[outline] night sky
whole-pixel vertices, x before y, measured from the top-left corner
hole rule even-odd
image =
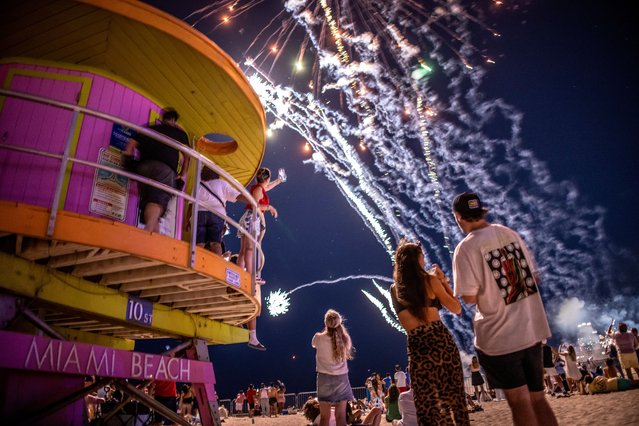
[[[610,247],[626,251],[634,262],[639,258],[639,231],[634,223],[639,207],[637,144],[639,121],[636,116],[639,87],[636,77],[638,29],[636,9],[631,9],[630,2],[571,2],[539,1],[507,12],[487,15],[484,19],[503,36],[485,41],[497,64],[488,67],[482,87],[487,96],[503,99],[523,113],[523,144],[548,166],[554,181],[571,181],[579,188],[579,200],[585,211],[599,206],[605,208],[604,227]],[[279,220],[267,216],[267,232],[263,246],[268,259],[263,274],[267,282],[262,294],[280,288],[287,291],[307,282],[360,274],[392,276],[392,265],[386,252],[332,183],[302,162],[311,155],[303,150],[304,138],[289,130],[282,130],[268,142],[263,165],[273,170],[285,166],[289,180],[269,193],[271,203],[279,210]],[[375,291],[370,280],[352,280],[339,284],[314,286],[292,294],[290,311],[283,316],[271,317],[264,306],[258,322],[258,338],[269,349],[263,353],[248,349],[245,345],[217,346],[210,349],[218,383],[217,388],[221,398],[232,398],[240,388],[280,379],[287,384],[288,392],[310,391],[315,388],[314,351],[309,344],[313,334],[322,328],[324,312],[330,307],[344,314],[357,352],[350,366],[351,385],[360,387],[369,373],[376,370],[383,375],[397,364],[406,365],[405,337],[389,326],[360,290]],[[280,10],[280,1],[268,0],[248,14],[248,18],[207,34],[240,63],[242,52],[262,25]],[[207,2],[200,1],[176,2],[154,0],[148,2],[182,19]],[[239,217],[242,205],[228,209],[233,217]],[[232,249],[239,241],[232,235],[225,238]],[[628,284],[635,296],[639,287],[635,279]],[[212,26],[201,23],[197,28],[206,33]]]

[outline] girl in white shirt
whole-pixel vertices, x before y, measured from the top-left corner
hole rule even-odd
[[[312,345],[316,350],[317,394],[320,407],[320,426],[328,426],[331,412],[331,406],[335,405],[335,412],[336,426],[346,426],[346,402],[354,398],[348,375],[347,361],[353,358],[353,350],[351,338],[343,324],[341,315],[334,310],[330,309],[325,314],[324,322],[325,326],[321,332],[315,334],[312,340]]]

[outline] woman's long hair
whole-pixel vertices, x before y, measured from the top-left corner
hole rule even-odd
[[[326,312],[324,320],[325,326],[324,332],[331,338],[333,351],[333,357],[336,362],[342,362],[353,359],[353,350],[351,338],[348,332],[342,323],[342,317],[338,312],[332,309],[330,309]]]
[[[471,365],[472,363],[473,368],[479,368],[480,366],[478,359],[476,356],[473,356],[471,360]]]
[[[402,305],[406,306],[410,313],[422,321],[427,321],[423,308],[428,306],[428,298],[423,284],[428,282],[428,274],[419,263],[419,255],[423,253],[420,245],[406,240],[402,239],[397,247],[395,255],[394,277],[395,287],[397,291],[397,299]]]
[[[576,361],[577,359],[576,353],[574,348],[571,344],[570,346],[569,344],[568,349],[569,356],[572,361]]]
[[[400,394],[398,387],[394,384],[393,384],[389,387],[388,392],[388,394],[389,402],[393,403],[397,401]]]

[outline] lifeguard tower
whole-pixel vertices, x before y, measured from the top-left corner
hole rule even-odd
[[[84,396],[109,383],[124,392],[122,406],[134,399],[184,425],[187,421],[164,409],[144,392],[152,379],[194,383],[203,425],[219,424],[213,367],[208,358],[207,345],[247,342],[249,332],[240,326],[259,314],[260,304],[253,277],[223,258],[196,246],[194,237],[185,231],[187,221],[193,225],[198,215],[187,216],[187,206],[196,204],[200,170],[206,166],[218,172],[251,199],[243,187],[250,182],[261,162],[265,148],[265,114],[259,100],[235,62],[214,43],[176,18],[135,0],[7,0],[0,18],[0,321],[0,417],[9,424],[51,424],[80,425],[86,420]],[[160,233],[147,232],[138,225],[138,182],[161,185],[123,169],[120,154],[127,139],[135,132],[148,135],[192,158],[186,191],[164,187],[176,200]],[[156,120],[165,106],[172,106],[182,115],[179,122],[192,139],[192,150],[144,127]],[[175,338],[184,342],[161,356],[133,351],[136,339]],[[205,136],[214,133],[230,136],[224,143],[214,143]],[[84,384],[84,376],[96,376],[96,382]]]

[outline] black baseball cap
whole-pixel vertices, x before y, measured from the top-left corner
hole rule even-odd
[[[454,211],[460,214],[464,218],[479,218],[489,210],[485,209],[480,199],[476,193],[472,192],[465,192],[456,196],[453,202],[453,207]]]

